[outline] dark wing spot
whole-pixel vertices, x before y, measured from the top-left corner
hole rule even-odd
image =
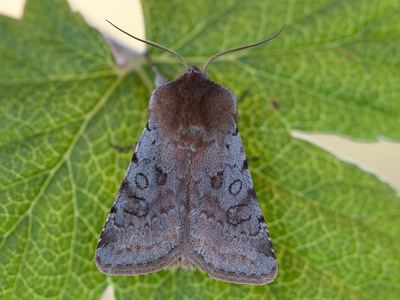
[[[132,157],[131,160],[133,163],[137,163],[138,162],[138,158],[136,152],[135,152]]]
[[[227,143],[225,146],[228,151],[229,151],[230,147],[229,143],[228,145]]]
[[[135,195],[129,195],[128,198],[129,200],[124,208],[124,212],[130,214],[134,215],[138,217],[143,217],[147,215],[149,210],[147,201],[143,198]]]
[[[239,179],[238,179],[234,181],[230,184],[229,188],[229,192],[233,195],[235,196],[239,194],[242,188],[242,181]]]
[[[163,206],[160,208],[160,212],[161,214],[165,214],[169,212],[170,210],[175,209],[175,205],[171,204],[169,205]]]
[[[267,243],[258,244],[256,247],[256,250],[260,253],[264,255],[264,256],[271,257],[275,259],[275,254],[272,249],[272,243],[269,241],[265,242]]]
[[[250,220],[251,216],[251,211],[247,204],[237,204],[239,205],[232,206],[228,209],[227,214],[227,222],[232,225],[237,225],[246,221]]]
[[[203,210],[202,209],[201,214],[205,215],[207,219],[214,219],[215,217],[214,213],[210,212],[212,211],[207,210]]]
[[[243,162],[242,167],[242,171],[249,169],[248,168],[248,162],[246,158]]]
[[[112,243],[116,240],[115,237],[115,235],[112,230],[108,229],[105,229],[101,234],[100,239],[98,244],[98,248],[100,248],[108,245]]]
[[[265,220],[263,216],[264,215],[261,215],[257,218],[259,219],[257,219],[260,224],[265,224]]]
[[[222,172],[217,172],[217,174],[216,175],[211,177],[211,186],[213,189],[217,189],[221,188],[221,187],[223,183],[223,177],[224,173]]]
[[[126,177],[125,177],[120,187],[119,191],[119,195],[121,195],[125,189],[125,186],[128,190],[129,188],[129,183]]]
[[[110,214],[113,214],[117,212],[116,204],[114,204],[111,209],[110,212]]]
[[[155,167],[156,169],[156,181],[158,185],[164,185],[166,182],[167,178],[167,174],[163,172],[162,168],[157,166]]]
[[[256,198],[256,193],[254,189],[255,188],[250,188],[252,189],[248,189],[248,197],[251,199],[256,199],[257,197]]]
[[[137,173],[135,177],[135,183],[138,188],[143,189],[147,188],[147,187],[149,183],[147,177],[142,173]]]
[[[239,127],[236,127],[234,132],[232,134],[233,136],[237,136],[239,131],[238,128]]]

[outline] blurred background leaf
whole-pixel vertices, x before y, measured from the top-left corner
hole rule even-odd
[[[93,260],[99,234],[131,156],[115,149],[111,145],[130,145],[137,139],[146,122],[147,103],[153,87],[154,76],[145,63],[128,72],[118,69],[102,36],[88,26],[79,15],[72,13],[65,1],[29,0],[22,21],[0,17],[0,214],[0,299],[98,299],[108,284],[114,285],[116,299],[305,299],[398,299],[400,294],[400,243],[397,236],[400,225],[400,200],[392,189],[375,177],[306,142],[292,138],[291,129],[340,133],[356,139],[374,140],[382,136],[400,141],[400,67],[399,54],[400,24],[397,20],[400,10],[398,1],[176,1],[143,1],[147,37],[178,51],[191,63],[201,65],[215,52],[261,39],[287,24],[285,31],[269,45],[224,57],[210,67],[210,78],[230,88],[239,98],[240,127],[260,203],[265,214],[280,266],[279,275],[272,284],[257,287],[231,284],[217,281],[198,271],[169,270],[140,277],[107,277],[98,272]],[[171,79],[183,71],[175,59],[156,49],[150,49],[150,58]]]

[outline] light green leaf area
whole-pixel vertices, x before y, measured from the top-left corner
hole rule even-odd
[[[220,50],[258,40],[286,25],[284,32],[268,45],[224,57],[210,66],[210,78],[230,88],[239,98],[239,125],[259,200],[267,221],[279,264],[279,275],[273,283],[263,286],[234,285],[215,280],[200,272],[176,269],[135,277],[107,277],[98,271],[93,260],[98,238],[132,154],[119,151],[111,145],[128,146],[136,141],[146,123],[148,99],[152,90],[154,77],[148,65],[144,64],[128,72],[119,71],[101,34],[88,26],[79,15],[72,13],[65,1],[29,0],[22,21],[0,18],[0,299],[98,299],[108,284],[114,285],[116,299],[398,299],[400,294],[400,199],[390,187],[374,176],[338,159],[315,146],[292,137],[290,131],[294,129],[340,133],[360,140],[375,140],[381,136],[400,141],[400,63],[399,54],[400,30],[398,1],[157,1],[143,0],[147,37],[179,52],[192,64],[203,64],[209,56]],[[183,71],[176,59],[158,50],[150,50],[150,58],[164,73],[172,77]]]

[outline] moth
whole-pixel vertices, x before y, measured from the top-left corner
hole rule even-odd
[[[155,43],[137,38],[131,35],[109,22],[113,26],[134,38],[173,54],[184,64],[186,71],[176,79],[158,86],[152,94],[149,106],[149,120],[139,140],[116,199],[111,209],[100,237],[95,257],[96,264],[101,272],[112,275],[133,275],[151,273],[172,265],[195,266],[217,279],[234,283],[253,284],[266,284],[276,277],[278,268],[265,221],[256,196],[236,122],[236,99],[230,90],[207,78],[206,72],[210,63],[224,54],[262,44],[277,36],[280,32],[257,43],[227,50],[211,57],[202,69],[195,66],[188,67],[183,58],[173,51]]]

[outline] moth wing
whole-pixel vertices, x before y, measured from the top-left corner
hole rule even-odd
[[[140,139],[127,171],[119,192],[109,214],[98,244],[95,256],[96,264],[101,271],[108,274],[140,274],[156,271],[172,263],[180,257],[180,250],[182,227],[182,208],[178,201],[179,188],[181,188],[180,181],[171,175],[177,170],[174,161],[169,156],[173,155],[170,150],[166,149],[159,142],[158,130],[149,122]]]
[[[205,272],[209,273],[213,277],[230,282],[256,284],[264,284],[272,281],[277,273],[277,263],[261,209],[258,203],[244,153],[240,137],[237,131],[226,136],[225,144],[221,145],[216,144],[197,157],[196,162],[192,169],[192,185],[190,190],[188,223],[187,227],[189,247],[186,251],[189,259]]]

